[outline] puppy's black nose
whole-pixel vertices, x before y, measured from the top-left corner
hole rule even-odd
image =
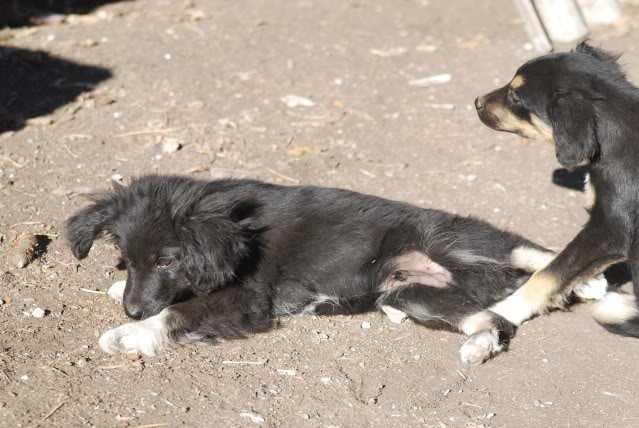
[[[131,305],[125,305],[125,312],[128,317],[135,320],[139,320],[143,318],[144,312],[143,308],[141,306]]]
[[[483,102],[481,98],[482,97],[477,97],[474,103],[477,110],[479,110],[483,108]]]

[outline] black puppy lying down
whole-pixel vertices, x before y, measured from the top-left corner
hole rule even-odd
[[[354,313],[378,308],[387,313],[392,321],[399,322],[406,317],[426,326],[458,330],[470,336],[460,351],[466,364],[479,364],[501,350],[514,333],[514,326],[498,315],[483,311],[512,293],[534,272],[544,267],[553,258],[553,253],[517,235],[500,230],[482,221],[339,189],[308,187],[286,187],[246,180],[199,181],[177,176],[149,176],[136,179],[127,187],[116,186],[113,192],[95,195],[93,203],[68,219],[66,231],[74,255],[80,259],[87,256],[94,240],[105,231],[119,247],[127,268],[127,280],[122,299],[128,317],[140,321],[109,330],[98,341],[103,350],[110,353],[137,352],[152,356],[171,345],[210,341],[220,338],[237,338],[271,328],[274,317],[302,313],[325,314]],[[604,279],[586,286],[606,286]]]

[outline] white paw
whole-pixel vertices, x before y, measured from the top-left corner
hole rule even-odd
[[[482,331],[471,335],[463,345],[460,350],[462,362],[468,365],[477,365],[482,363],[489,359],[493,355],[501,351],[504,348],[499,343],[498,333],[492,330],[490,331]]]
[[[99,340],[99,345],[102,350],[110,354],[125,353],[138,353],[150,356],[155,356],[162,350],[171,346],[171,341],[168,335],[168,328],[166,322],[168,313],[166,308],[159,314],[142,321],[133,323],[128,323],[116,328],[109,330],[102,335]]]
[[[596,320],[602,324],[615,325],[623,324],[632,319],[639,317],[639,308],[637,305],[637,301],[634,295],[612,292],[605,294],[605,297],[595,304],[593,316]]]
[[[576,296],[584,300],[598,300],[602,299],[607,292],[608,288],[608,283],[603,274],[597,276],[582,284],[576,286],[573,291]]]
[[[123,297],[126,284],[126,281],[118,281],[113,283],[111,287],[108,289],[107,294],[109,297],[121,303],[123,301]]]
[[[389,320],[394,323],[399,324],[405,320],[407,316],[404,312],[392,307],[387,305],[384,305],[379,308],[388,316]]]

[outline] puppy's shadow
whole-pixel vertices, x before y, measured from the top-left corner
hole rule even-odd
[[[582,191],[584,190],[584,185],[587,173],[585,168],[577,168],[571,171],[564,168],[559,168],[554,170],[551,179],[553,184],[562,187],[573,190]]]
[[[45,254],[51,241],[51,239],[46,235],[35,235],[36,240],[37,244],[34,250],[34,259],[39,258],[44,254]]]
[[[87,14],[99,7],[109,3],[121,2],[126,0],[0,0],[0,28],[5,26],[18,27],[32,24],[39,18],[54,14]]]
[[[80,64],[54,56],[42,51],[0,46],[0,101],[0,133],[18,130],[25,126],[28,119],[48,114],[60,107],[75,100],[80,94],[91,90],[99,83],[111,77],[111,72],[104,68]]]

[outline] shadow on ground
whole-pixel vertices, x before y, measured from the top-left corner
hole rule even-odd
[[[103,5],[110,3],[120,2],[126,0],[0,0],[0,29],[6,26],[15,27],[34,24],[40,18],[53,14],[86,14]]]
[[[104,68],[76,63],[54,56],[42,51],[6,47],[0,46],[0,115],[0,133],[17,130],[23,127],[28,119],[49,114],[61,106],[71,102],[82,93],[90,91],[99,83],[111,77],[111,72]]]

